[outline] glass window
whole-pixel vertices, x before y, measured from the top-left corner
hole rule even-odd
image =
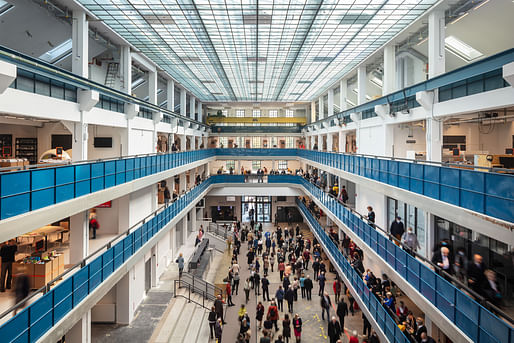
[[[278,142],[278,138],[276,137],[271,137],[271,146],[275,148],[277,147]]]
[[[417,213],[417,218],[416,233],[418,241],[421,247],[418,251],[422,256],[426,256],[426,243],[425,239],[426,235],[425,224],[425,214],[424,210],[416,209]]]
[[[229,116],[228,110],[222,110],[222,116],[227,117]]]
[[[286,170],[288,167],[288,161],[286,160],[279,160],[278,163],[278,169],[281,170]]]
[[[286,116],[286,117],[290,118],[294,117],[294,110],[288,109],[287,108],[285,112]]]
[[[239,118],[245,117],[245,110],[237,110],[236,113],[236,117],[241,117]]]
[[[286,148],[292,148],[296,147],[294,145],[294,137],[286,137]]]
[[[252,148],[261,148],[261,137],[252,137]]]
[[[269,117],[272,118],[276,118],[278,115],[278,111],[276,110],[270,110],[269,113]]]
[[[255,108],[252,112],[252,116],[255,118],[257,118],[261,117],[261,110],[255,110]]]
[[[255,160],[253,161],[252,162],[252,170],[257,170],[261,168],[261,161],[257,161]]]
[[[222,146],[225,148],[229,147],[228,146],[228,138],[226,137],[220,137],[219,140],[220,144],[220,148]]]
[[[235,161],[233,160],[229,161],[226,161],[226,170],[230,170],[231,167],[234,171],[235,167]]]

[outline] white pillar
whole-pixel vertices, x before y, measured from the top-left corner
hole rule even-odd
[[[191,119],[195,119],[195,104],[196,100],[194,96],[192,95],[190,95],[190,117]]]
[[[317,138],[318,142],[318,151],[323,151],[323,136],[322,134],[318,134],[318,140]]]
[[[132,60],[131,55],[130,46],[122,46],[120,49],[121,58],[120,56],[121,64],[121,72],[123,83],[122,87],[122,91],[127,94],[131,95],[132,89]]]
[[[198,102],[198,110],[197,108],[198,116],[198,120],[199,122],[203,122],[203,107],[202,109],[203,105],[202,102]]]
[[[72,71],[73,73],[82,77],[88,78],[88,23],[86,17],[86,13],[83,11],[77,10],[73,11],[72,30]]]
[[[324,117],[324,106],[323,95],[319,97],[319,104],[318,102],[319,108],[319,114],[318,119],[323,119]]]
[[[327,150],[328,152],[332,152],[333,150],[333,135],[332,133],[328,133],[327,136]]]
[[[175,99],[174,94],[175,82],[172,80],[168,80],[167,83],[167,109],[171,111],[174,111],[175,105]]]
[[[428,20],[428,50],[429,78],[431,78],[444,73],[445,71],[445,12],[442,10],[435,10],[430,12]]]
[[[148,79],[148,90],[149,102],[153,104],[157,104],[157,90],[158,84],[157,86],[158,79],[156,70],[154,70],[149,72]]]
[[[384,133],[384,143],[383,141],[384,149],[384,156],[391,157],[393,156],[393,150],[394,138],[393,140],[394,134],[394,125],[389,124],[389,125],[384,123],[383,125]]]
[[[315,142],[315,137],[316,136],[312,135],[310,137],[311,146],[311,150],[315,149],[314,148]]]
[[[87,343],[91,342],[91,309],[66,333],[66,342],[73,343]]]
[[[187,190],[187,182],[186,173],[184,172],[179,175],[179,194],[181,194]]]
[[[311,103],[311,117],[310,121],[311,123],[316,122],[316,108],[315,103],[313,100]]]
[[[186,142],[187,144],[187,137],[184,133],[183,135],[179,135],[180,137],[180,151],[186,151],[187,146]]]
[[[83,161],[88,159],[88,125],[86,121],[85,123],[84,116],[85,116],[84,111],[80,111],[80,122],[73,122],[72,143],[72,148],[73,152],[72,157],[72,161]]]
[[[357,71],[357,81],[358,101],[358,105],[360,105],[366,102],[366,87],[367,79],[366,70],[366,66],[360,66]]]
[[[347,91],[348,89],[347,85],[347,81],[348,80],[344,79],[340,81],[340,110],[343,111],[347,109],[347,100],[346,102],[347,96]]]
[[[186,98],[186,90],[183,88],[181,88],[180,91],[180,114],[183,116],[187,116],[186,109],[187,109]]]
[[[89,251],[89,211],[83,211],[70,217],[70,264],[74,264],[78,263],[84,259],[88,255]]]
[[[191,136],[191,144],[190,146],[191,150],[196,150],[196,136],[192,135],[194,136]]]
[[[395,79],[396,72],[395,49],[394,45],[390,44],[385,47],[384,52],[384,67],[382,87],[382,95],[386,95],[391,93],[395,91],[396,80]]]
[[[443,122],[428,118],[426,121],[426,158],[428,161],[441,162],[442,160],[442,146],[443,126]]]
[[[338,142],[339,148],[339,152],[346,152],[346,132],[342,131],[339,131],[339,137]]]
[[[334,89],[332,88],[331,87],[328,91],[328,110],[327,117],[329,117],[333,115],[334,113]]]

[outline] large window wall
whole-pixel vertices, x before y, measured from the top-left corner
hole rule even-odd
[[[425,222],[426,212],[414,206],[389,197],[387,199],[387,218],[388,228],[394,220],[396,216],[400,216],[406,231],[408,227],[412,227],[414,232],[417,236],[420,245],[419,254],[426,257],[426,233]]]

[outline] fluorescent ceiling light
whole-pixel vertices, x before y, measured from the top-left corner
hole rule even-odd
[[[484,1],[475,7],[474,10],[478,10],[480,8],[484,5],[488,3],[490,0],[486,0]]]
[[[356,88],[354,88],[353,91],[355,94],[358,94],[358,89]]]
[[[470,13],[467,12],[459,16],[450,23],[450,24],[454,24],[456,23],[465,17]]]
[[[445,48],[450,52],[461,58],[467,62],[471,61],[484,55],[477,50],[460,40],[454,36],[449,36],[445,38]]]
[[[14,7],[15,6],[3,0],[0,0],[0,15],[2,15],[6,13]]]
[[[383,81],[379,78],[375,76],[373,76],[370,81],[372,83],[379,87],[382,87],[383,85]]]
[[[350,99],[346,99],[347,103],[351,105],[352,106],[356,106],[356,104],[352,101]]]
[[[39,58],[44,61],[52,64],[58,61],[67,56],[71,53],[72,49],[72,41],[73,40],[69,39],[59,45],[53,48],[47,52],[41,55]]]
[[[368,95],[365,96],[366,100],[371,100],[371,97]]]
[[[145,82],[144,78],[139,78],[134,81],[133,81],[131,86],[132,90],[133,90],[140,86],[144,83],[145,83]]]

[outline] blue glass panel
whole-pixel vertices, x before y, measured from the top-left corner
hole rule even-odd
[[[485,204],[484,190],[485,184],[485,177],[484,173],[477,172],[465,170],[461,170],[460,174],[461,178],[460,184],[461,188],[460,196],[461,202],[460,206],[482,213],[484,212]]]
[[[52,316],[53,302],[52,300],[54,293],[51,291],[40,298],[35,302],[31,305],[30,318],[31,324],[30,333],[31,341],[35,341],[39,338],[45,333],[53,326]]]
[[[10,319],[4,324],[0,328],[0,337],[2,337],[2,340],[6,342],[28,342],[29,314],[29,308],[26,308],[16,316]]]
[[[410,190],[417,193],[422,194],[423,194],[423,175],[424,177],[423,169],[423,165],[419,164],[415,164],[414,163],[410,164]]]
[[[123,184],[125,181],[125,161],[123,160],[117,160],[116,163],[116,185]]]
[[[90,165],[86,164],[87,165],[79,165],[75,166],[75,176],[76,180],[75,187],[75,198],[90,193]]]
[[[0,178],[1,190],[0,195],[3,199],[3,197],[21,194],[30,191],[30,172],[26,171],[22,172],[4,173],[0,174]]]

